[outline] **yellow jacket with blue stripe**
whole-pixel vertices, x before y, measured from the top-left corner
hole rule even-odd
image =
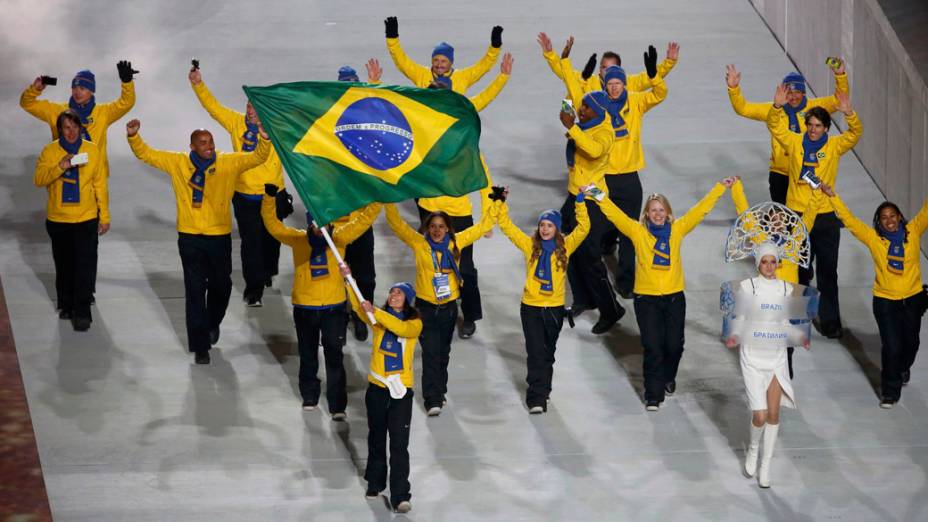
[[[501,230],[524,255],[527,272],[521,302],[527,305],[539,307],[556,307],[565,305],[565,290],[566,266],[562,269],[554,255],[551,260],[551,272],[552,293],[548,294],[542,292],[540,283],[535,278],[538,259],[532,260],[533,252],[533,238],[522,231],[511,221],[507,205],[502,205],[499,212],[498,221]],[[576,250],[589,233],[590,229],[590,223],[585,203],[575,203],[577,226],[572,232],[564,237],[564,247],[568,257]]]
[[[279,242],[287,245],[291,248],[294,266],[294,277],[292,293],[292,305],[310,308],[326,308],[344,303],[346,299],[345,287],[336,258],[329,250],[326,257],[328,274],[313,279],[310,263],[312,249],[308,240],[307,231],[286,226],[277,218],[275,198],[266,195],[262,201],[261,213],[265,228]],[[375,203],[362,208],[353,220],[335,227],[330,234],[340,255],[344,257],[345,247],[356,239],[368,229],[379,213],[382,205]]]
[[[746,118],[761,121],[766,121],[769,110],[773,106],[772,102],[748,102],[743,98],[740,85],[733,88],[729,87],[728,94],[732,107],[737,114]],[[838,105],[838,99],[833,95],[822,97],[807,99],[807,104],[805,109],[797,114],[800,136],[806,132],[805,117],[805,112],[814,107],[820,107],[831,113],[836,112]],[[788,153],[771,134],[771,150],[769,171],[784,175],[788,175]],[[848,79],[846,74],[835,75],[835,92],[849,93]]]
[[[166,173],[170,176],[176,200],[177,230],[181,233],[201,235],[223,235],[231,233],[232,226],[230,204],[236,181],[240,174],[261,164],[266,160],[271,148],[270,142],[260,138],[256,150],[252,153],[216,153],[216,161],[207,171],[206,181],[201,205],[197,208],[192,205],[193,189],[189,183],[190,178],[196,170],[187,153],[157,150],[150,147],[137,135],[127,137],[130,147],[137,158],[153,167]]]
[[[594,74],[584,81],[582,77],[582,72],[571,67],[565,68],[562,64],[561,58],[553,51],[542,52],[544,58],[555,75],[566,82],[564,71],[568,72],[568,77],[573,76],[582,87],[584,93],[603,90],[602,79],[598,74]],[[627,75],[626,89],[634,92],[645,91],[652,86],[646,72],[642,72]],[[657,74],[663,78],[668,74],[678,61],[666,58],[657,66]]]
[[[372,325],[373,335],[373,341],[370,365],[370,372],[386,378],[391,374],[399,374],[402,382],[407,388],[412,388],[414,384],[414,374],[413,370],[414,354],[418,339],[423,327],[421,319],[402,320],[375,306],[374,315],[377,324]],[[385,356],[394,354],[385,353],[381,346],[385,331],[390,331],[404,341],[403,356],[403,370],[387,372],[385,368]],[[360,305],[354,292],[349,288],[347,291],[353,311],[366,323],[370,325],[369,319]],[[369,374],[368,381],[373,384],[385,388],[384,384]]]
[[[405,222],[394,204],[385,204],[385,213],[388,224],[399,239],[412,249],[416,270],[415,290],[418,298],[433,304],[445,304],[456,300],[460,294],[460,282],[453,271],[444,272],[448,275],[451,294],[448,298],[439,301],[432,283],[436,272],[433,260],[432,249],[424,235]],[[449,249],[453,251],[454,243],[460,250],[472,244],[492,228],[498,207],[494,204],[490,206],[483,205],[481,221],[462,231],[455,231],[455,241],[450,242]],[[436,252],[435,256],[439,265],[442,261],[441,255]]]
[[[615,137],[609,154],[609,162],[606,174],[625,174],[643,170],[645,166],[644,154],[640,138],[641,132],[642,116],[649,110],[663,101],[667,95],[667,87],[661,76],[657,74],[650,82],[651,90],[646,92],[628,92],[627,101],[621,112],[627,134],[623,137]],[[567,75],[565,79],[570,97],[575,107],[579,108],[585,93],[575,75]],[[569,59],[563,59],[565,70],[571,70]]]
[[[36,186],[46,187],[48,193],[47,208],[47,217],[49,221],[61,223],[79,223],[99,217],[101,224],[110,223],[107,180],[102,167],[104,159],[98,146],[84,139],[78,152],[88,154],[88,163],[78,167],[80,197],[78,204],[62,204],[62,196],[64,181],[62,176],[65,172],[59,168],[60,161],[68,154],[61,146],[57,139],[44,147],[39,156],[35,170],[34,181]]]
[[[776,278],[795,284],[799,283],[798,273],[799,269],[799,265],[787,259],[781,259],[776,271]],[[737,214],[740,215],[750,207],[744,191],[743,185],[739,179],[731,186],[731,195]],[[808,231],[811,231],[813,225],[817,214],[814,208],[817,208],[819,198],[824,197],[819,190],[814,192],[813,197],[810,201],[810,206],[813,210],[802,213],[802,220]],[[749,232],[753,232],[756,230],[754,224],[746,223]]]
[[[717,183],[708,194],[681,217],[672,221],[670,239],[670,269],[656,269],[652,267],[656,238],[651,234],[646,226],[628,216],[606,197],[599,202],[602,212],[621,232],[632,240],[636,255],[636,263],[634,293],[644,295],[667,295],[683,291],[685,287],[684,271],[680,251],[683,240],[688,233],[692,231],[712,209],[725,190],[724,186]]]
[[[398,38],[386,38],[388,51],[400,72],[406,76],[416,87],[425,88],[434,80],[434,75],[430,68],[417,63],[409,58],[401,46]],[[501,49],[490,46],[484,56],[474,65],[461,69],[453,68],[449,76],[452,83],[452,90],[463,95],[470,86],[480,80],[490,69],[496,61]]]
[[[102,157],[100,165],[104,177],[109,177],[109,172],[107,154],[107,130],[110,125],[118,120],[123,116],[133,107],[136,100],[134,82],[121,83],[121,96],[112,102],[104,103],[96,103],[85,126],[91,141],[97,146],[98,152]],[[51,131],[52,139],[58,139],[56,122],[60,113],[70,108],[68,102],[61,103],[37,99],[41,92],[30,86],[22,94],[20,100],[20,106],[29,113],[49,125]]]
[[[609,155],[614,139],[614,130],[610,119],[607,114],[602,123],[585,131],[580,129],[579,125],[573,125],[567,132],[568,137],[574,140],[576,148],[574,159],[574,165],[568,172],[568,192],[572,195],[576,195],[580,192],[580,188],[594,183],[603,193],[608,193],[604,177],[609,165]]]
[[[853,235],[867,247],[874,263],[875,277],[872,294],[877,297],[893,300],[906,299],[922,291],[920,267],[921,255],[919,239],[928,226],[928,200],[926,200],[917,215],[905,225],[908,235],[903,260],[904,267],[901,274],[888,270],[888,256],[889,240],[879,235],[876,230],[853,215],[837,194],[829,199],[838,217]]]
[[[827,213],[832,211],[827,201],[822,198],[815,207],[810,207],[809,203],[813,196],[813,190],[808,183],[799,178],[804,166],[803,149],[803,134],[797,134],[789,131],[785,112],[772,106],[768,112],[767,125],[771,133],[788,154],[788,166],[789,184],[787,194],[786,205],[795,211],[813,210],[817,213]],[[816,175],[825,183],[834,187],[836,182],[840,157],[855,146],[864,131],[856,112],[846,117],[847,131],[836,136],[829,136],[827,141],[818,152],[818,164],[815,170]]]
[[[205,82],[191,85],[201,104],[214,120],[222,126],[230,135],[234,152],[242,152],[243,137],[247,129],[244,114],[233,110],[220,104],[208,89]],[[264,195],[264,184],[274,183],[280,190],[284,188],[283,172],[281,162],[273,147],[264,163],[245,172],[240,175],[235,187],[235,191],[247,195]]]

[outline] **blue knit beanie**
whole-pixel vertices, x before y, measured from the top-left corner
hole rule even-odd
[[[411,283],[403,281],[405,282],[399,282],[394,284],[390,289],[396,288],[400,289],[404,293],[407,305],[412,307],[416,297],[416,293]]]
[[[95,75],[89,70],[82,70],[77,72],[71,84],[72,88],[80,86],[85,88],[92,92],[95,92]]]
[[[784,84],[790,89],[796,90],[805,93],[806,91],[806,86],[804,77],[800,74],[796,72],[791,72],[785,76],[782,82]]]
[[[625,71],[622,67],[613,65],[607,68],[604,73],[604,83],[608,83],[609,80],[613,79],[617,79],[621,80],[623,84],[627,84],[627,79]]]
[[[360,81],[357,73],[355,69],[347,65],[342,67],[338,71],[338,81],[347,81],[356,82]]]
[[[539,216],[538,221],[539,223],[544,220],[549,221],[554,224],[558,231],[560,231],[562,226],[562,215],[558,210],[554,209],[549,209],[542,212]]]
[[[454,48],[446,42],[440,42],[434,49],[432,53],[433,58],[437,55],[441,55],[446,57],[450,62],[454,63]]]

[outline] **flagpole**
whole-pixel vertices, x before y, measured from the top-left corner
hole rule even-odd
[[[328,246],[333,253],[337,261],[338,265],[342,265],[344,261],[334,243],[328,231],[328,227],[319,227],[314,220],[313,225],[322,232],[322,234],[326,241]],[[366,299],[361,293],[353,276],[349,274],[350,275],[344,277],[349,283],[352,289],[357,297],[359,302],[364,302]],[[377,324],[375,319],[373,313],[367,312],[367,315],[372,325]]]

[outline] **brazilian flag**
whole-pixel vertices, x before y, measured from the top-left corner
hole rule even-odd
[[[243,87],[304,203],[320,226],[372,202],[396,202],[418,197],[461,196],[485,187],[487,183],[479,152],[480,120],[474,107],[466,97],[448,90],[436,90],[346,82],[294,82],[261,87]]]

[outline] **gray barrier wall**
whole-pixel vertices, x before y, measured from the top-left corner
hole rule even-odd
[[[864,135],[854,151],[877,185],[889,200],[896,202],[907,216],[913,216],[928,194],[926,171],[928,167],[928,89],[886,18],[876,0],[750,0],[813,89],[818,88],[824,93],[830,86],[831,76],[824,64],[826,56],[842,56],[847,60],[852,102],[864,125]],[[922,240],[923,252],[928,246],[928,240]]]

